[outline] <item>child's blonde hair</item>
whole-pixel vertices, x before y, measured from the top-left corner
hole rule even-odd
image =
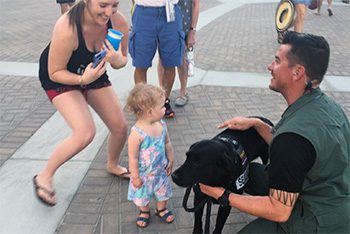
[[[127,99],[126,108],[135,114],[136,118],[140,118],[145,112],[151,108],[156,106],[160,101],[161,99],[165,97],[165,91],[161,88],[153,85],[140,83],[141,84],[136,84],[132,90],[131,90]]]

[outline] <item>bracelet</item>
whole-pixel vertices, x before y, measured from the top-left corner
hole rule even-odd
[[[194,27],[190,27],[190,30],[195,31],[196,31],[196,28]]]
[[[222,206],[228,206],[230,205],[229,196],[232,193],[229,190],[225,189],[224,193],[217,199],[218,203]]]
[[[79,84],[80,86],[84,86],[83,79],[82,75],[81,78],[79,80]]]

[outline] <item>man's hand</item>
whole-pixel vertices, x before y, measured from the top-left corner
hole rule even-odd
[[[236,117],[221,123],[223,124],[218,125],[218,128],[227,128],[237,130],[246,130],[252,127],[254,127],[255,121],[256,123],[256,118],[240,117]]]
[[[202,192],[207,195],[211,197],[212,197],[217,200],[218,198],[222,196],[225,190],[224,188],[220,187],[214,187],[202,184],[203,183],[199,183],[199,185],[201,192]]]

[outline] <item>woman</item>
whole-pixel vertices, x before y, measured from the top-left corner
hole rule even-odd
[[[119,0],[81,0],[74,5],[67,14],[62,15],[55,24],[53,31],[51,42],[41,55],[40,62],[39,76],[41,84],[49,98],[68,124],[72,131],[71,135],[61,142],[54,151],[44,169],[33,178],[37,197],[46,204],[52,206],[56,204],[56,199],[53,187],[53,177],[56,170],[63,164],[86,147],[93,140],[95,133],[95,126],[88,105],[94,109],[109,129],[107,171],[123,178],[129,178],[130,174],[127,169],[118,165],[119,157],[126,140],[127,126],[117,95],[113,89],[106,73],[107,61],[115,70],[125,66],[127,62],[128,25],[126,19],[117,9]],[[125,35],[118,50],[114,50],[113,46],[106,40],[107,29],[112,27]],[[102,49],[107,51],[106,56],[94,69],[92,65],[93,56]]]

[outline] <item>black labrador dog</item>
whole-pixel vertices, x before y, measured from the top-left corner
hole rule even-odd
[[[187,157],[185,161],[172,175],[173,182],[181,187],[193,187],[194,193],[194,207],[198,206],[201,201],[207,197],[202,193],[197,185],[200,182],[212,186],[222,187],[235,193],[242,194],[249,177],[249,163],[255,158],[260,157],[265,165],[268,160],[268,145],[257,132],[253,127],[247,130],[242,131],[227,129],[220,133],[210,140],[204,140],[194,143],[190,148],[186,154]],[[221,233],[228,216],[231,210],[231,206],[220,206],[218,211],[214,233]],[[203,233],[202,220],[204,205],[200,209],[195,211],[195,217],[193,233]],[[274,125],[267,118],[257,117],[272,126]]]

